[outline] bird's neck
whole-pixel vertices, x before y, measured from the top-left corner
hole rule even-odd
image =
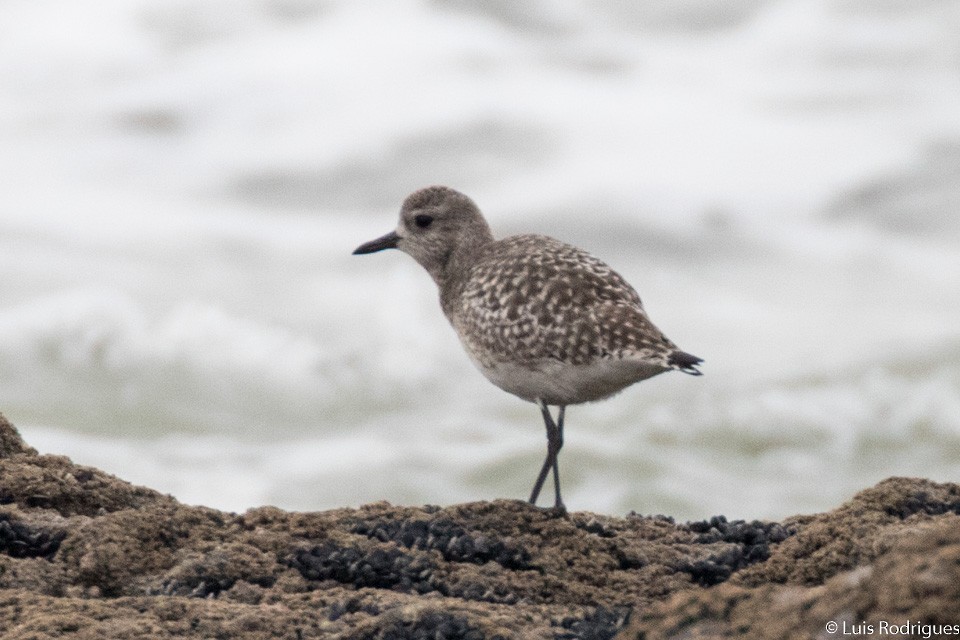
[[[451,250],[446,260],[442,261],[430,272],[440,291],[442,303],[446,306],[446,300],[456,295],[468,277],[471,269],[495,240],[487,229],[473,236],[468,241],[459,243]]]

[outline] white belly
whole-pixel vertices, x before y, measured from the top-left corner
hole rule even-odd
[[[531,402],[541,399],[548,405],[563,405],[576,404],[603,399],[615,394],[631,384],[651,377],[667,369],[638,360],[599,360],[587,365],[573,365],[551,359],[537,362],[532,367],[502,362],[489,367],[475,362],[479,369],[493,384],[510,393]]]

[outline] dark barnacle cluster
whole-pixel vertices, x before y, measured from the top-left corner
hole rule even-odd
[[[683,526],[692,532],[698,534],[696,542],[704,544],[731,543],[726,549],[703,559],[688,563],[678,569],[689,573],[695,582],[703,586],[710,586],[726,581],[735,572],[754,563],[766,561],[770,556],[770,545],[780,543],[795,533],[794,529],[789,529],[778,523],[756,521],[748,522],[741,520],[730,522],[723,516],[715,516],[709,520],[690,522]]]
[[[379,547],[367,550],[351,546],[342,547],[328,541],[308,549],[300,549],[294,552],[288,561],[288,565],[300,572],[303,577],[314,581],[333,580],[340,583],[353,585],[358,588],[367,587],[426,593],[436,589],[430,581],[435,567],[428,558],[407,554],[397,547],[387,548]]]
[[[450,519],[440,518],[432,521],[422,520],[401,521],[393,520],[361,521],[352,527],[352,532],[383,542],[391,541],[409,549],[438,550],[446,561],[480,564],[493,561],[508,569],[521,570],[530,568],[530,555],[526,550],[496,536],[475,532],[469,532]]]
[[[66,535],[65,531],[35,527],[16,520],[5,514],[0,514],[0,552],[16,558],[42,557],[48,559],[52,558],[59,548]]]

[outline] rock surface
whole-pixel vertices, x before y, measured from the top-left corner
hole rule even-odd
[[[296,513],[263,506],[238,515],[188,505],[60,456],[40,455],[23,442],[14,428],[0,415],[0,639],[37,640],[66,637],[84,639],[245,638],[452,639],[476,640],[500,638],[627,639],[744,637],[753,638],[828,638],[825,624],[903,624],[960,625],[960,485],[894,477],[862,492],[832,512],[790,518],[781,523],[710,521],[680,524],[667,517],[610,517],[587,513],[563,515],[506,500],[439,507],[399,507],[383,503],[317,513]]]

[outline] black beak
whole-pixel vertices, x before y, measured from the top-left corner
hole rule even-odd
[[[381,237],[363,244],[358,247],[353,251],[353,255],[367,254],[391,248],[396,248],[400,237],[395,231],[391,232]]]

